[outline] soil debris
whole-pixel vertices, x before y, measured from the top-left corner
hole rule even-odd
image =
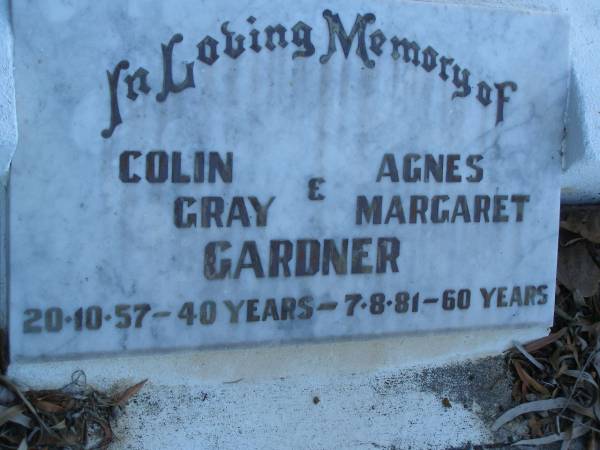
[[[0,375],[0,449],[22,450],[33,449],[47,450],[68,449],[76,450],[91,449],[105,449],[113,441],[114,437],[111,425],[127,402],[141,390],[147,380],[142,381],[121,391],[117,391],[111,394],[100,391],[87,384],[85,374],[81,371],[76,371],[72,376],[71,382],[60,389],[48,390],[22,390],[8,378]]]

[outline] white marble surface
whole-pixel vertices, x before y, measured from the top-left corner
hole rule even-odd
[[[60,357],[84,354],[331,338],[361,337],[452,329],[548,325],[552,319],[559,196],[560,152],[568,77],[567,24],[559,16],[419,3],[348,1],[329,5],[349,33],[357,14],[373,13],[377,20],[366,27],[366,43],[377,28],[387,36],[380,57],[368,49],[372,69],[355,52],[356,41],[345,59],[340,45],[327,63],[319,60],[327,52],[328,30],[320,2],[305,0],[293,4],[266,2],[241,7],[237,3],[177,1],[159,5],[141,2],[54,4],[20,2],[13,5],[16,95],[20,138],[11,173],[10,308],[11,351],[14,359]],[[269,240],[354,239],[398,238],[400,245],[397,273],[388,263],[386,273],[257,278],[251,269],[243,269],[239,279],[207,280],[203,272],[207,243],[226,240],[232,244],[226,252],[235,262],[244,241],[255,240],[267,273]],[[384,218],[392,195],[400,195],[408,217],[410,195],[465,195],[471,207],[475,195],[529,195],[519,222],[514,203],[507,202],[508,223],[355,224],[356,197],[382,195]],[[233,152],[232,183],[149,183],[144,177],[144,156],[158,149],[183,153],[184,173],[190,175],[193,152]],[[405,154],[459,155],[461,182],[375,182],[385,153],[395,154],[399,167]],[[175,199],[194,196],[197,214],[201,197],[222,196],[226,214],[234,197],[244,197],[251,226],[176,228],[173,217]],[[393,36],[429,46],[470,72],[471,95],[453,99],[452,68],[447,82],[439,78],[440,64],[431,71],[391,56]],[[506,288],[520,287],[545,285],[546,304],[498,307],[495,299],[486,309],[479,289]],[[194,86],[157,102],[163,78],[161,48],[178,32],[184,40],[174,46],[173,77],[177,83],[184,79],[185,65],[193,63]],[[100,135],[110,122],[108,72],[125,58],[131,66],[120,75],[118,94],[122,122],[107,139]],[[257,30],[280,23],[287,28],[287,47],[268,50],[260,32],[261,52],[251,50],[249,15],[255,17]],[[504,106],[504,120],[496,126],[498,97],[494,89],[487,108],[476,99],[478,82],[497,83],[511,80],[519,87]],[[418,312],[395,313],[393,301],[380,315],[370,312],[369,295],[381,292],[390,302],[401,290],[420,295]],[[300,20],[312,27],[313,56],[293,59],[292,27]],[[203,326],[197,316],[191,326],[177,316],[184,302],[193,302],[195,315],[206,300],[215,301],[216,319]],[[124,77],[142,66],[148,71],[149,93],[129,101]],[[246,51],[235,60],[225,54],[221,26],[229,20],[229,29],[244,34]],[[470,307],[444,311],[441,298],[446,289],[470,289]],[[119,180],[119,156],[129,150],[141,151],[131,170],[143,178],[136,184]],[[219,59],[211,66],[199,62],[197,44],[208,34],[218,40]],[[257,227],[249,196],[272,201],[266,227]],[[262,317],[269,298],[276,298],[278,321],[272,310],[257,322],[248,322],[248,299],[258,299],[256,313]],[[482,181],[470,183],[464,178],[477,172],[464,165],[469,155],[481,155]],[[344,297],[359,292],[367,301],[349,317]],[[295,320],[282,320],[282,297],[296,298]],[[309,179],[322,176],[321,201],[307,199]],[[312,297],[313,316],[301,320],[300,297]],[[238,323],[233,323],[224,300],[243,305]],[[136,328],[134,305],[148,305],[150,310]],[[42,317],[24,328],[27,309],[40,310]],[[93,306],[102,308],[103,325],[97,330]],[[322,302],[338,302],[334,311],[316,310]],[[80,332],[76,330],[78,308],[84,309]],[[365,263],[374,264],[374,244]],[[424,298],[438,298],[438,303],[424,304]],[[128,310],[134,318],[130,325],[124,315]]]

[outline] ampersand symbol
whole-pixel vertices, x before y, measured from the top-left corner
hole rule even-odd
[[[308,183],[308,198],[313,201],[320,200],[324,200],[325,196],[318,192],[321,184],[325,182],[325,179],[321,177],[317,177],[315,178],[311,178]]]

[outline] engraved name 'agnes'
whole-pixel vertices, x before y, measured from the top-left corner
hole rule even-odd
[[[368,34],[367,28],[377,20],[374,13],[358,14],[348,34],[339,16],[326,8],[323,13],[328,29],[328,41],[327,52],[319,57],[320,64],[326,64],[337,51],[337,41],[340,45],[344,56],[348,58],[355,43],[357,56],[367,68],[373,69],[377,63],[373,57],[380,57],[387,49],[392,58],[410,64],[429,73],[434,71],[443,82],[450,80],[456,89],[452,94],[452,99],[469,97],[472,93],[484,108],[496,103],[495,121],[497,125],[504,120],[504,107],[509,100],[508,91],[517,92],[517,84],[513,81],[506,81],[489,84],[482,80],[474,86],[471,80],[471,72],[455,62],[454,58],[440,55],[438,51],[428,45],[423,51],[417,42],[395,36],[388,38],[379,28]],[[221,56],[220,51],[228,57],[235,60],[245,52],[275,51],[278,47],[284,50],[291,42],[297,49],[291,54],[292,59],[312,57],[316,52],[311,37],[312,27],[299,20],[290,30],[280,24],[265,26],[263,33],[253,26],[247,37],[230,29],[230,24],[227,20],[220,27],[224,43],[207,34],[197,45],[197,60],[211,67]],[[130,69],[130,62],[124,58],[116,64],[112,71],[108,70],[107,75],[110,98],[110,125],[101,131],[101,136],[107,140],[122,121],[119,100],[119,87],[122,74],[124,84],[127,88],[126,98],[134,102],[140,94],[148,95],[152,89],[148,81],[149,71],[140,65],[133,73],[124,73]],[[155,95],[156,102],[165,102],[170,94],[176,94],[196,86],[194,76],[194,61],[185,64],[185,76],[173,76],[173,55],[175,46],[183,41],[183,35],[176,32],[166,44],[161,44],[162,54],[162,89]],[[250,16],[247,21],[252,27],[256,22],[256,17]]]

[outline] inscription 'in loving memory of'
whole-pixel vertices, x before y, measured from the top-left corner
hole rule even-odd
[[[338,14],[334,14],[328,9],[323,12],[328,28],[328,44],[327,53],[319,57],[320,64],[326,64],[337,50],[336,39],[340,43],[344,55],[347,59],[356,39],[356,53],[366,67],[372,70],[375,66],[375,61],[370,55],[381,56],[385,45],[388,39],[382,30],[378,29],[369,34],[367,40],[367,27],[377,21],[374,13],[358,14],[349,34],[345,29]],[[454,62],[454,58],[440,55],[433,47],[429,46],[422,50],[417,42],[395,36],[390,39],[392,59],[397,60],[402,56],[403,61],[430,72],[439,67],[438,77],[445,82],[451,78],[456,89],[452,94],[452,99],[468,97],[472,92],[469,70],[460,66]],[[163,72],[162,77],[162,89],[155,97],[157,102],[164,102],[168,96],[195,87],[194,72],[194,62],[185,63],[186,71],[184,80],[176,82],[173,75],[173,52],[175,44],[184,41],[181,33],[175,33],[167,44],[161,44]],[[495,91],[486,81],[479,81],[477,85],[476,99],[486,108],[493,103],[493,92],[495,93],[496,109],[496,126],[504,120],[504,106],[509,100],[506,90],[517,91],[517,84],[513,81],[494,82]],[[124,59],[117,63],[112,72],[107,70],[107,75],[110,95],[110,125],[100,133],[104,139],[111,137],[116,127],[122,123],[119,105],[118,89],[121,72],[129,69],[130,65],[129,61]],[[273,52],[278,46],[283,49],[288,46],[289,32],[282,24],[267,26],[264,30],[263,45],[259,43],[261,32],[254,27],[249,33],[251,43],[248,48],[257,54],[263,47]],[[315,47],[311,38],[312,27],[299,20],[291,29],[291,41],[298,49],[292,53],[292,59],[312,57],[315,53]],[[141,66],[132,74],[127,74],[123,80],[127,87],[127,98],[132,101],[136,100],[140,93],[147,94],[152,90],[148,81],[149,71]],[[235,60],[246,51],[245,44],[246,36],[229,30],[229,24],[226,20],[220,28],[225,40],[224,54]],[[198,53],[197,60],[211,67],[219,58],[219,41],[208,35],[197,44]],[[253,26],[257,19],[251,15],[246,21]]]

